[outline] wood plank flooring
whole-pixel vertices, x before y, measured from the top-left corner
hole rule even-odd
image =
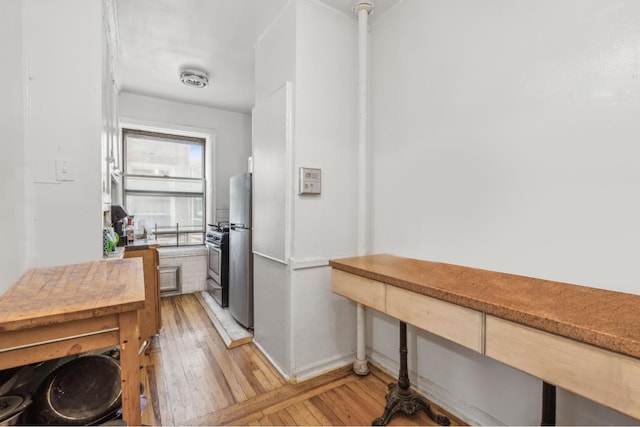
[[[148,401],[147,407],[143,414],[142,423],[148,425],[366,425],[383,412],[387,384],[395,380],[387,374],[371,365],[371,375],[363,377],[353,374],[349,366],[309,380],[297,383],[288,383],[252,343],[228,350],[195,296],[188,294],[161,299],[163,328],[143,357],[142,375]],[[423,412],[412,416],[395,415],[389,425],[435,425]],[[434,406],[434,411],[448,415],[453,425],[465,425],[458,419]]]

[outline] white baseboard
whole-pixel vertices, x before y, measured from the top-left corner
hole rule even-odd
[[[355,352],[350,354],[326,359],[322,361],[295,369],[295,378],[297,381],[301,381],[315,377],[345,366],[351,365],[355,359]]]
[[[292,381],[293,379],[290,375],[285,372],[279,365],[259,343],[254,339],[253,343],[259,350],[284,378],[288,381]]]
[[[434,383],[423,377],[418,375],[414,371],[410,371],[409,378],[417,378],[417,383],[412,379],[412,385],[434,403],[462,420],[470,425],[502,426],[506,424],[497,419]],[[368,352],[370,360],[383,369],[386,370],[395,377],[399,369],[399,364],[394,360],[376,351],[370,350]]]
[[[297,382],[316,377],[342,367],[352,364],[355,359],[355,354],[352,354],[330,358],[319,362],[298,368],[294,368],[293,374],[289,374],[282,369],[278,364],[259,343],[254,338],[253,342],[256,346],[282,376],[289,382]]]

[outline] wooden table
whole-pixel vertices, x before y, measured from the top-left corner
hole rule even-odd
[[[636,295],[448,264],[384,255],[372,255],[331,261],[333,292],[442,337],[539,378],[548,384],[564,388],[640,420],[640,296]]]
[[[128,425],[141,425],[140,394],[140,377],[138,356],[139,344],[138,310],[145,306],[143,270],[141,259],[105,260],[80,264],[28,270],[20,279],[0,297],[0,370],[56,358],[119,345],[121,370],[123,418]]]

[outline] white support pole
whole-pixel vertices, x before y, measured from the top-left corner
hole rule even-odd
[[[358,197],[358,218],[359,222],[358,233],[358,254],[363,255],[369,253],[370,214],[369,213],[370,183],[369,174],[370,165],[368,129],[368,16],[373,10],[374,5],[369,1],[359,1],[352,11],[358,15],[358,39],[359,61],[358,90],[359,94],[358,115],[359,120],[358,163],[359,192]],[[365,375],[369,373],[366,357],[365,328],[365,306],[357,303],[357,336],[356,359],[353,365],[354,372],[359,375]]]
[[[356,359],[353,364],[353,372],[359,375],[367,375],[369,372],[366,356],[365,327],[365,307],[361,304],[357,302],[357,340]]]

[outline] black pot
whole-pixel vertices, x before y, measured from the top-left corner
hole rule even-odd
[[[111,357],[103,355],[88,355],[70,361],[51,372],[39,387],[33,398],[33,403],[29,408],[27,418],[30,423],[42,425],[86,425],[110,419],[121,406],[121,383],[120,366],[117,360]]]
[[[5,395],[0,397],[0,426],[11,426],[20,424],[19,421],[24,411],[31,403],[31,399],[29,396],[15,395]]]

